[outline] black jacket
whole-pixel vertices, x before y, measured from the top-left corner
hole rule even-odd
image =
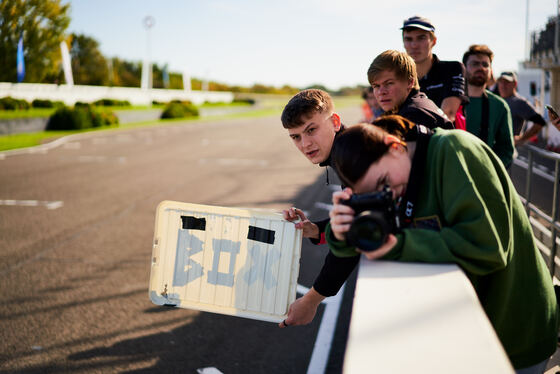
[[[412,89],[405,101],[398,108],[394,114],[397,114],[402,116],[417,124],[420,124],[432,129],[439,127],[446,129],[454,129],[454,125],[447,117],[441,109],[423,93],[416,89]]]

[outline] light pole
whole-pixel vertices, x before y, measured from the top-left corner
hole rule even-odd
[[[529,40],[529,0],[526,0],[526,8],[525,29],[525,49],[524,53],[525,61],[530,61]]]
[[[144,62],[142,66],[142,70],[141,89],[152,89],[152,68],[150,52],[150,29],[155,25],[155,19],[151,16],[146,16],[143,20],[143,24],[147,32],[146,33],[147,37],[146,42],[146,56]]]

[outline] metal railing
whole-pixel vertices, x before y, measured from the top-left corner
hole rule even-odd
[[[560,154],[553,152],[531,145],[526,145],[522,148],[528,152],[527,156],[526,175],[524,190],[524,196],[520,196],[530,220],[540,249],[543,254],[548,261],[548,265],[551,275],[555,276],[560,262],[557,256],[557,250],[559,241],[560,225],[558,221],[558,192],[560,173]],[[552,197],[551,206],[547,207],[537,206],[534,201],[534,191],[537,177],[544,178],[552,183]],[[535,156],[554,164],[554,174],[551,176],[540,169],[535,163]],[[543,210],[548,208],[549,213]]]

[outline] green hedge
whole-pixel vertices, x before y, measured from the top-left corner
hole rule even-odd
[[[198,108],[190,102],[173,101],[166,105],[160,117],[162,119],[178,118],[193,117],[198,117],[199,113]]]
[[[25,100],[21,99],[17,99],[7,96],[9,97],[6,97],[0,98],[0,110],[26,110],[30,108],[30,104]]]
[[[121,100],[104,98],[96,101],[93,104],[97,106],[131,106],[131,103],[127,100]]]
[[[114,113],[106,111],[99,111],[92,108],[88,105],[78,105],[73,108],[67,107],[59,108],[49,119],[46,129],[47,131],[64,130],[78,130],[96,127],[106,126],[118,124],[118,119]]]
[[[63,107],[64,103],[61,101],[53,101],[46,99],[47,100],[39,99],[34,99],[30,105],[34,108],[48,108]]]

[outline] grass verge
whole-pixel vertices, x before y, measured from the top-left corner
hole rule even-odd
[[[244,118],[253,118],[271,116],[275,116],[279,117],[284,106],[290,97],[283,97],[281,98],[272,98],[268,100],[262,100],[255,110],[246,111],[235,113],[193,118],[186,118],[151,121],[145,121],[132,123],[122,124],[118,126],[109,126],[82,130],[64,131],[45,131],[39,132],[4,135],[0,135],[0,151],[31,147],[46,143],[61,137],[73,134],[94,131],[100,131],[110,129],[127,129],[146,126],[160,126],[168,124],[175,124],[179,122],[207,122],[217,120]],[[341,108],[352,105],[359,105],[361,98],[357,97],[345,97],[341,98],[334,98],[336,108]],[[33,111],[40,109],[32,109]]]

